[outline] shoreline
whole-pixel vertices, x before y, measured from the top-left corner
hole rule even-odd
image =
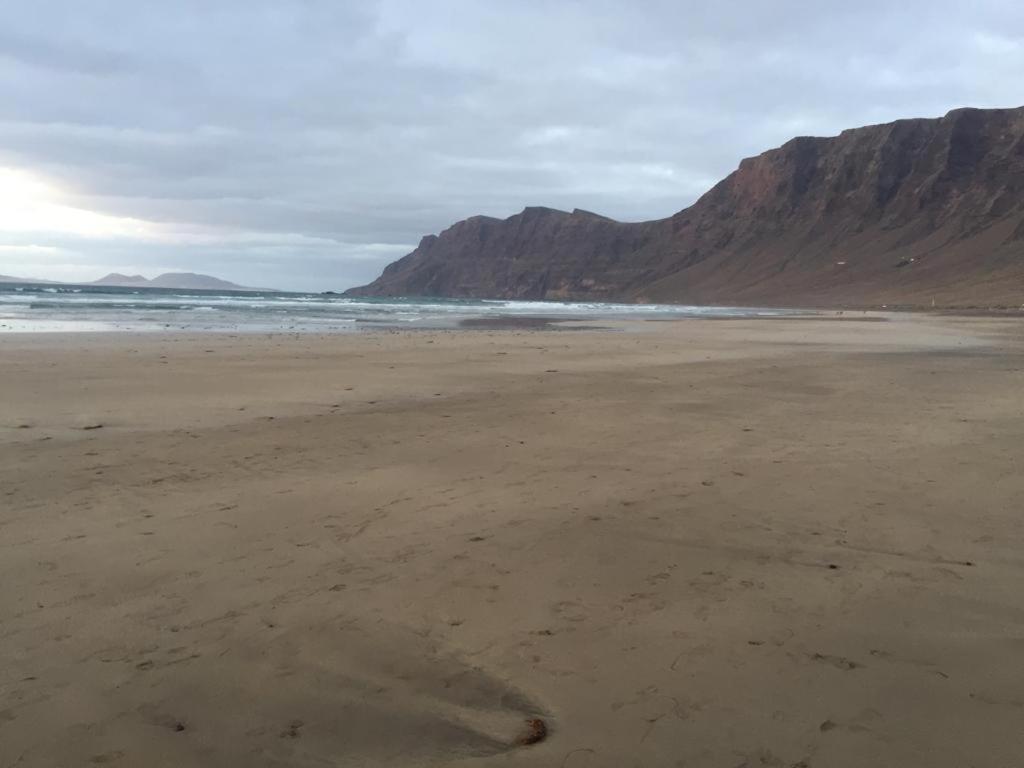
[[[792,314],[760,314],[670,316],[666,317],[617,315],[549,315],[495,314],[488,316],[454,318],[445,324],[390,323],[376,318],[356,319],[352,325],[320,329],[303,327],[294,329],[245,327],[235,328],[145,327],[27,330],[0,330],[0,338],[62,337],[83,338],[91,336],[164,337],[184,336],[209,337],[309,337],[313,338],[375,334],[410,333],[486,332],[507,330],[530,331],[614,331],[642,329],[647,323],[680,323],[708,321],[728,321],[737,322],[763,320],[880,322],[903,316],[927,316],[935,313],[913,312],[864,312],[856,315],[822,310],[794,309]],[[950,317],[1006,317],[1002,315],[974,314],[968,315],[946,314]]]
[[[877,323],[903,317],[970,318],[1014,321],[1024,318],[1024,310],[914,309],[891,308],[886,310],[869,309],[765,308],[781,314],[756,314],[757,309],[751,309],[751,314],[721,315],[697,315],[660,317],[619,314],[601,315],[530,315],[497,313],[487,316],[453,318],[446,322],[398,323],[377,318],[357,319],[350,324],[325,328],[307,327],[292,328],[278,327],[218,327],[172,326],[84,328],[44,328],[32,330],[0,328],[0,339],[38,336],[77,337],[115,335],[134,336],[268,336],[307,336],[311,337],[340,336],[381,333],[524,330],[546,331],[635,330],[647,323],[683,323],[695,321],[740,322],[755,320],[800,322],[828,321]],[[42,324],[58,322],[71,324],[74,320],[62,321],[35,321]],[[741,309],[724,307],[702,307],[702,309]],[[91,321],[83,321],[83,325],[97,325]]]

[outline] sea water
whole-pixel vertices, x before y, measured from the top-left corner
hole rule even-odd
[[[350,298],[334,294],[245,291],[219,291],[0,283],[0,332],[131,331],[296,332],[338,332],[390,328],[458,328],[483,319],[528,318],[598,322],[613,319],[666,319],[690,317],[733,317],[793,314],[784,310],[732,307],[706,307],[677,305],[416,298]]]

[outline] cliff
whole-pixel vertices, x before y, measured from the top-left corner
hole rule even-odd
[[[437,236],[426,236],[412,253],[387,267],[375,282],[347,293],[362,296],[432,296],[791,305],[1024,305],[1024,108],[987,110],[960,109],[937,119],[915,119],[848,130],[833,138],[801,137],[748,160],[690,207],[665,220],[626,224],[585,212],[530,208],[505,220],[477,216],[457,223]]]

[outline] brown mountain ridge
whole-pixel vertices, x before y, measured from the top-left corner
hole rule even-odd
[[[357,296],[417,296],[823,306],[913,305],[924,306],[1019,306],[1024,304],[1024,109],[957,109],[938,119],[911,119],[847,130],[832,138],[801,137],[740,163],[739,168],[686,209],[666,219],[628,224],[579,210],[570,213],[544,208],[529,208],[505,220],[476,216],[457,223],[437,236],[426,236],[412,253],[388,266],[374,283],[347,292]]]

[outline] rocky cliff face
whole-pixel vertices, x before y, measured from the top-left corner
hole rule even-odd
[[[380,278],[368,287],[348,292],[360,295],[397,295],[524,298],[617,297],[636,280],[638,272],[631,258],[650,238],[651,225],[622,223],[580,210],[570,213],[544,208],[530,208],[505,220],[479,216],[461,221],[438,235],[424,237],[415,251],[387,267]]]
[[[436,236],[426,236],[415,251],[386,268],[378,281],[348,292],[353,295],[395,295],[793,305],[913,304],[918,305],[1024,305],[1024,108],[1005,110],[958,109],[939,119],[910,120],[849,130],[834,138],[800,138],[741,163],[739,168],[688,208],[665,220],[624,224],[586,212],[530,208],[505,220],[477,216],[458,223]]]

